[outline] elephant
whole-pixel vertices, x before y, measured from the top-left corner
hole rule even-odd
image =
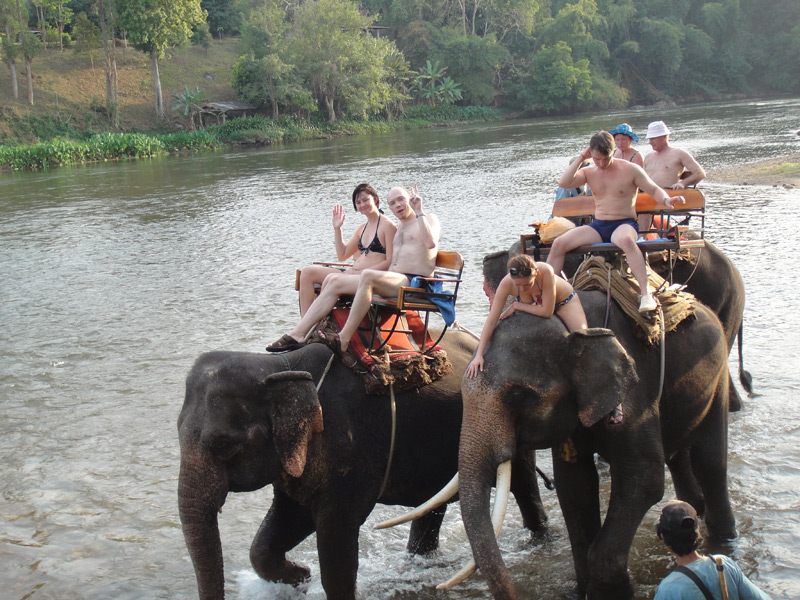
[[[692,248],[693,261],[678,259],[674,263],[671,281],[685,284],[687,292],[691,293],[717,315],[725,332],[729,353],[738,336],[739,370],[739,379],[747,393],[753,393],[752,376],[743,367],[743,315],[745,299],[744,283],[738,270],[726,255],[707,239],[703,248]],[[489,296],[506,273],[506,264],[509,257],[519,253],[521,246],[518,242],[513,244],[507,252],[502,251],[487,255],[483,261],[484,279],[484,289]],[[730,398],[729,405],[732,412],[740,411],[743,404],[731,378],[729,382]],[[567,256],[564,272],[571,277],[582,261],[582,256],[574,254]],[[651,260],[651,268],[664,278],[668,277],[668,262]],[[686,234],[696,236],[692,231]]]
[[[462,419],[461,376],[477,344],[472,336],[451,329],[441,343],[453,367],[451,373],[425,387],[396,394],[396,442],[391,450],[392,408],[389,396],[366,396],[361,376],[344,366],[340,359],[333,360],[318,393],[316,387],[333,353],[323,344],[314,343],[281,355],[216,351],[199,356],[187,377],[185,399],[178,421],[181,460],[178,491],[179,509],[185,540],[195,569],[200,599],[224,598],[224,571],[217,515],[229,492],[246,492],[273,484],[273,501],[251,545],[250,560],[256,574],[267,580],[296,585],[309,578],[310,570],[287,559],[286,553],[315,531],[322,583],[328,598],[351,599],[356,595],[359,529],[376,504],[415,506],[432,494],[457,472],[458,438]],[[533,470],[525,467],[522,457],[512,488],[528,527],[541,528],[546,520]],[[430,553],[438,546],[438,533],[444,514],[445,506],[412,527],[407,549],[413,553]],[[528,472],[534,481],[524,480]]]
[[[631,598],[634,590],[627,565],[632,539],[647,510],[664,496],[664,462],[670,467],[679,497],[694,504],[705,503],[705,522],[710,533],[723,539],[737,536],[727,485],[728,371],[726,339],[719,320],[711,310],[697,302],[694,313],[664,338],[664,389],[659,400],[660,351],[637,337],[634,324],[613,301],[607,329],[602,327],[606,311],[606,294],[599,291],[578,291],[591,329],[569,333],[559,318],[544,319],[520,312],[499,323],[484,355],[484,370],[474,379],[465,376],[461,384],[464,409],[459,452],[459,491],[462,516],[475,559],[495,598],[507,600],[517,597],[503,562],[489,518],[489,500],[496,470],[519,453],[551,447],[556,490],[570,539],[579,593],[589,598]],[[610,464],[611,492],[606,518],[601,522],[598,474],[593,455],[597,454]],[[622,401],[625,416],[622,424],[612,425],[604,417]],[[691,463],[672,464],[674,456],[689,457]]]

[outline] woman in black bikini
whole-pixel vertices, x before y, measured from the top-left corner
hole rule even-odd
[[[343,272],[335,268],[318,265],[304,267],[301,271],[299,283],[299,293],[300,315],[304,315],[315,298],[314,285],[319,283],[324,287],[328,277],[357,275],[365,269],[385,270],[391,262],[392,247],[396,226],[379,211],[379,198],[376,190],[370,184],[362,183],[356,187],[352,195],[354,209],[366,217],[368,222],[357,228],[348,242],[344,242],[341,229],[345,221],[344,208],[339,203],[334,207],[332,222],[335,234],[335,242],[338,260],[343,261],[355,255],[355,259],[352,266]]]
[[[502,279],[492,300],[489,315],[484,326],[475,356],[469,365],[466,372],[470,378],[476,377],[479,371],[483,371],[483,353],[490,340],[498,321],[510,317],[516,312],[525,312],[545,318],[549,318],[555,315],[559,317],[569,332],[587,328],[586,317],[579,298],[568,281],[556,276],[549,264],[542,262],[535,262],[530,255],[516,255],[508,261],[508,274]],[[516,301],[503,311],[508,296],[516,296]]]

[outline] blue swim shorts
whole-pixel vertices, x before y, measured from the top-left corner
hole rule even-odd
[[[637,220],[633,218],[626,218],[628,219],[612,220],[599,220],[595,219],[587,225],[596,230],[601,237],[602,241],[607,243],[611,241],[611,236],[616,229],[623,225],[631,225],[638,234],[639,230]]]

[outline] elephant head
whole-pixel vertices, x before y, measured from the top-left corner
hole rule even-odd
[[[274,372],[278,363],[260,355],[214,353],[201,356],[187,378],[185,400],[178,422],[181,456],[178,493],[180,514],[185,540],[195,568],[200,599],[222,598],[224,594],[224,576],[217,516],[229,492],[252,491],[283,477],[300,478],[303,474],[313,433],[323,431],[322,413],[311,374],[299,371]]]
[[[525,314],[499,323],[485,356],[486,369],[476,379],[464,378],[462,384],[464,407],[459,455],[459,478],[462,515],[475,559],[495,598],[513,598],[513,589],[497,545],[490,518],[489,503],[491,489],[499,466],[513,458],[518,449],[554,447],[567,440],[579,426],[592,427],[629,395],[638,382],[634,362],[610,330],[596,328],[569,334],[558,319],[543,319]]]

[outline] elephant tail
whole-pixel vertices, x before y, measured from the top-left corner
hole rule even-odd
[[[752,376],[748,371],[744,369],[743,362],[743,320],[738,331],[738,343],[739,365],[739,375],[740,381],[745,390],[751,395],[753,394],[753,383]]]

